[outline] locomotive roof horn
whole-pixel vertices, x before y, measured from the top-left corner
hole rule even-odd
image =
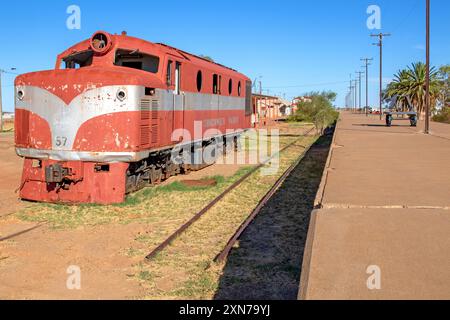
[[[108,52],[112,46],[112,39],[110,34],[106,32],[102,31],[98,31],[94,33],[94,34],[91,38],[90,42],[90,46],[93,51],[98,54],[102,55]]]

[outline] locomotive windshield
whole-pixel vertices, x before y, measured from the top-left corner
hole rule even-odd
[[[153,56],[148,54],[142,53],[138,50],[133,51],[129,50],[120,49],[116,51],[115,63],[113,63],[117,66],[126,67],[146,71],[146,72],[157,73],[159,68],[159,61],[160,61],[159,57]]]
[[[68,56],[62,59],[65,64],[65,68],[68,69],[76,69],[86,67],[91,65],[92,63],[94,54],[92,50],[86,50],[88,51],[77,52]]]

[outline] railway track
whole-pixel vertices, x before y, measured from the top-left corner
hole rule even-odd
[[[306,148],[303,153],[284,173],[275,183],[262,199],[260,201],[257,206],[230,239],[224,249],[218,254],[214,260],[216,262],[222,262],[226,259],[233,248],[235,244],[243,233],[247,228],[253,221],[287,178],[289,177],[295,168],[299,165],[305,154],[309,151],[312,145]]]
[[[230,186],[184,224],[153,250],[145,257],[145,261],[149,262],[158,254],[166,248],[191,226],[209,211],[227,195],[239,186],[256,172],[270,162],[276,156],[277,156],[298,143],[301,140],[308,136],[315,128],[311,128],[311,129],[294,141],[284,147],[274,155],[255,167]],[[216,262],[223,261],[228,255],[234,245],[240,236],[256,217],[267,202],[286,179],[298,165],[302,159],[304,154],[307,153],[310,147],[308,147],[303,153],[284,173],[276,182],[255,208],[250,215],[238,229],[222,251],[215,259]]]

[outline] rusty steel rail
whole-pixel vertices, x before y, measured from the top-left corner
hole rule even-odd
[[[253,221],[261,211],[264,207],[290,175],[293,171],[300,163],[304,158],[305,154],[308,153],[312,146],[313,145],[309,145],[303,153],[284,173],[275,183],[262,199],[260,201],[257,206],[252,212],[249,216],[230,239],[224,249],[218,254],[214,260],[214,262],[222,262],[226,259],[233,248],[235,243],[237,242],[242,234]]]
[[[299,141],[309,135],[315,128],[309,130],[298,139],[297,139],[283,148],[274,155],[255,167],[238,180],[235,182],[222,193],[213,200],[211,202],[177,230],[172,234],[163,242],[146,256],[145,261],[148,262],[167,247],[180,235],[185,231],[193,224],[197,221],[206,213],[228,194],[237,187],[241,184],[255,172],[263,167],[268,163],[276,156],[288,149],[294,145]]]

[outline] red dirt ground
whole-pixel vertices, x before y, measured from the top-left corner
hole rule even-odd
[[[18,200],[15,190],[19,187],[22,165],[22,160],[15,154],[13,138],[13,133],[1,133],[0,138],[0,160],[2,167],[0,178],[0,299],[114,299],[133,298],[142,296],[141,289],[137,282],[128,279],[127,273],[137,261],[122,254],[122,250],[130,247],[137,233],[145,231],[143,227],[138,225],[116,226],[111,225],[107,226],[64,231],[57,231],[51,230],[44,224],[25,223],[10,215],[27,204]],[[81,270],[82,290],[78,291],[67,290],[66,283],[68,277],[67,268],[72,265],[89,266],[89,269]]]
[[[14,143],[14,133],[0,133],[0,160],[1,164],[0,179],[0,217],[14,212],[22,206],[22,204],[19,200],[15,190],[19,187],[23,161],[15,154]]]
[[[45,224],[23,222],[11,215],[28,204],[19,200],[15,190],[19,187],[23,160],[15,154],[13,133],[1,133],[0,138],[0,162],[2,166],[0,177],[0,299],[133,299],[142,297],[144,293],[138,282],[132,279],[134,265],[142,261],[142,257],[128,257],[124,252],[133,246],[136,236],[147,231],[144,225],[137,224],[123,225],[110,225],[80,228],[73,230],[56,231],[48,228]],[[204,178],[220,175],[231,176],[243,166],[215,165],[189,175],[175,177],[165,182],[182,181],[191,184]],[[66,284],[68,276],[67,268],[72,265],[85,266],[81,271],[82,290],[68,290]]]

